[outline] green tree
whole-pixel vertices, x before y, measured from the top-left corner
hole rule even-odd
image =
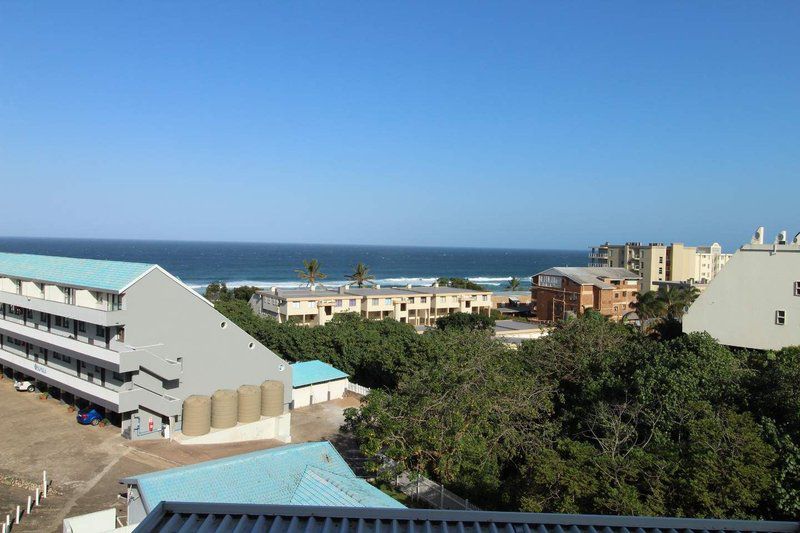
[[[469,280],[464,278],[452,277],[441,277],[437,279],[437,283],[441,286],[443,286],[464,289],[478,291],[485,291],[484,287]]]
[[[513,277],[509,279],[507,290],[512,291],[516,291],[519,289],[520,285],[520,281],[517,277]]]
[[[666,314],[666,306],[664,301],[660,299],[655,291],[648,291],[643,293],[639,291],[636,295],[638,299],[630,305],[634,308],[639,319],[640,329],[645,333],[649,331],[656,322],[662,320]]]
[[[235,287],[232,292],[232,298],[245,301],[249,301],[252,296],[261,289],[259,287],[251,286],[244,285],[244,286]]]
[[[313,259],[309,260],[303,260],[304,268],[295,270],[299,278],[305,281],[307,285],[314,286],[319,281],[326,278],[328,276],[321,272],[319,263],[317,259]]]
[[[677,321],[680,321],[688,308],[696,299],[699,295],[699,290],[694,286],[686,287],[668,285],[659,287],[657,294],[658,299],[662,301],[666,318]]]
[[[230,298],[230,293],[225,282],[215,281],[210,283],[205,290],[204,295],[207,299],[213,302],[220,300],[226,300]]]
[[[371,280],[374,280],[374,276],[369,273],[369,267],[365,265],[361,262],[358,262],[353,273],[344,277],[356,283],[359,288],[363,287],[365,282],[371,282]]]
[[[440,330],[493,330],[495,323],[495,318],[489,315],[459,312],[441,317],[436,320],[436,327]]]

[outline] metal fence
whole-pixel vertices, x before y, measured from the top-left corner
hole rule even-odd
[[[423,476],[411,476],[408,472],[397,477],[395,485],[397,489],[407,495],[419,501],[422,501],[434,508],[452,510],[482,510],[465,499],[460,497],[447,489],[442,485],[435,482]]]

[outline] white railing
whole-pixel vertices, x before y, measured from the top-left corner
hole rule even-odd
[[[396,480],[396,486],[401,492],[418,500],[422,500],[432,507],[440,509],[461,510],[481,510],[466,499],[460,497],[447,489],[443,486],[421,475],[412,477],[409,473],[403,473]]]
[[[365,396],[369,393],[371,389],[367,387],[354,383],[348,381],[346,388],[346,390],[350,391],[361,396]]]

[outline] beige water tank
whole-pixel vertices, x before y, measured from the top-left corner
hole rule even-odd
[[[238,391],[221,389],[216,391],[213,395],[211,401],[211,426],[214,428],[229,428],[236,425],[238,418]]]
[[[284,384],[279,381],[268,380],[261,383],[261,415],[271,417],[278,416],[283,414]]]
[[[199,436],[207,434],[210,430],[211,416],[211,399],[206,396],[192,395],[185,399],[183,405],[182,433],[187,436]]]
[[[242,385],[238,390],[238,422],[245,423],[259,421],[261,416],[261,388],[253,385]]]

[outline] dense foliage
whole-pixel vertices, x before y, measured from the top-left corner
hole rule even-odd
[[[439,286],[456,288],[479,291],[483,291],[486,289],[478,284],[464,278],[454,277],[441,277],[436,280]]]
[[[490,332],[472,327],[444,327],[419,335],[409,326],[392,320],[368,321],[356,315],[340,315],[323,327],[312,328],[256,317],[243,301],[218,301],[217,308],[275,351],[290,359],[321,358],[352,374],[355,381],[375,388],[364,400],[360,409],[348,409],[346,427],[354,433],[377,475],[388,476],[407,470],[424,473],[485,508],[530,511],[788,519],[800,513],[800,348],[788,348],[774,354],[729,350],[705,334],[680,335],[674,338],[644,335],[639,329],[608,321],[594,312],[559,323],[549,336],[524,342],[516,351],[493,339]]]
[[[494,316],[470,313],[458,312],[438,318],[436,321],[436,327],[441,330],[490,330],[494,327],[496,320]]]
[[[220,282],[216,281],[209,284],[206,289],[204,295],[209,300],[214,302],[219,301],[225,301],[233,299],[240,300],[247,302],[259,289],[258,287],[245,285],[229,289],[225,282]]]

